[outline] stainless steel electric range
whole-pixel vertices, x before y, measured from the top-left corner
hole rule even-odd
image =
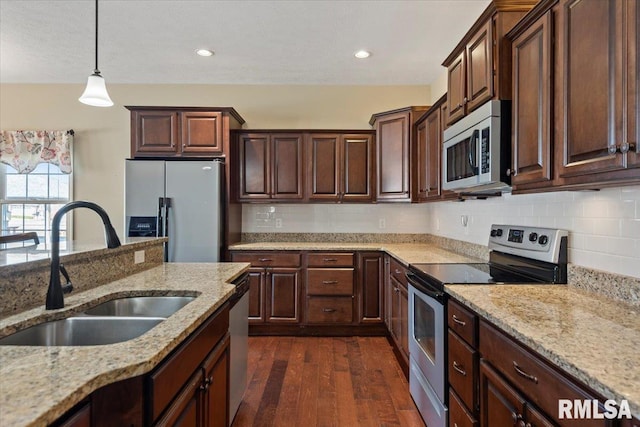
[[[488,263],[446,264],[410,264],[407,276],[409,283],[409,323],[410,383],[411,394],[424,420],[429,427],[443,427],[447,425],[446,360],[446,294],[444,288],[446,284],[480,285],[505,284],[530,284],[567,283],[567,231],[547,228],[509,225],[492,225],[489,238],[490,258]]]

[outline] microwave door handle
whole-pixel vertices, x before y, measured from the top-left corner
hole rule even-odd
[[[475,175],[479,174],[478,173],[477,160],[477,150],[478,144],[480,137],[480,132],[477,128],[473,133],[469,140],[468,153],[468,161],[470,166]]]

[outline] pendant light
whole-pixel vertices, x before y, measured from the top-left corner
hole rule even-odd
[[[79,101],[90,106],[109,107],[114,104],[108,94],[104,80],[98,68],[98,0],[95,0],[95,66],[94,73],[88,77],[87,85],[83,93],[79,99]]]

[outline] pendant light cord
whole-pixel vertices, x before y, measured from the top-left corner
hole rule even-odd
[[[94,73],[96,74],[100,74],[100,72],[98,68],[98,0],[96,0],[95,3],[95,66]]]

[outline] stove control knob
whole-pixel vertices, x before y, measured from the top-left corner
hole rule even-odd
[[[538,239],[538,234],[534,232],[533,232],[529,234],[529,241],[532,242],[536,242]]]
[[[496,231],[496,235],[499,237],[501,237],[503,234],[503,230],[501,229],[497,229]]]
[[[547,244],[549,239],[548,236],[544,235],[543,235],[539,237],[538,242],[541,245],[545,245]]]
[[[495,237],[497,233],[498,232],[494,229],[492,229],[490,233],[491,237]]]

